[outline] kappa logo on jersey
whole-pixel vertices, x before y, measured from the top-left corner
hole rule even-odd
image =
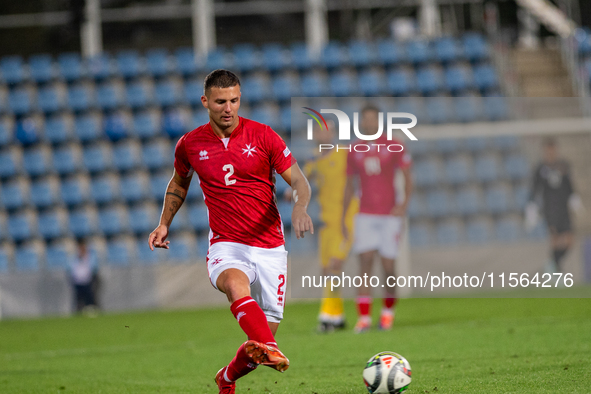
[[[245,144],[246,148],[243,148],[243,154],[246,153],[247,153],[247,157],[254,156],[253,153],[259,153],[256,151],[256,147],[251,147],[251,145],[249,144]]]
[[[244,312],[239,312],[236,317],[237,321],[239,322],[239,321],[242,317],[246,315],[246,313]]]
[[[203,150],[199,152],[199,156],[200,156],[199,160],[204,160],[209,159],[208,154],[209,153],[205,150]]]

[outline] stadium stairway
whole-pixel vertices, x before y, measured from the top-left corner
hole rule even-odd
[[[520,95],[523,97],[573,97],[571,81],[566,68],[562,62],[561,55],[558,49],[539,48],[537,49],[526,49],[518,48],[513,50],[512,55],[513,62],[520,86]]]

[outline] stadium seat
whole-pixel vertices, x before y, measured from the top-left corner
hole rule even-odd
[[[82,154],[81,150],[78,145],[74,144],[67,144],[69,145],[61,146],[53,150],[53,166],[59,175],[67,175],[75,172],[79,170],[81,166],[82,160]]]
[[[482,119],[481,109],[481,101],[480,97],[454,97],[455,117],[461,122],[465,123],[478,121]]]
[[[432,159],[427,159],[418,161],[414,164],[414,168],[413,175],[415,184],[419,187],[436,185],[442,178],[440,173],[442,168],[441,164],[438,160]]]
[[[124,101],[123,92],[113,83],[104,83],[96,88],[96,99],[97,103],[102,110],[105,111],[113,110],[121,107]]]
[[[419,218],[424,217],[427,211],[425,200],[423,193],[419,192],[413,192],[412,198],[411,198],[409,203],[407,212],[409,219],[413,220]]]
[[[22,151],[17,147],[11,147],[0,151],[0,178],[4,179],[12,177],[18,174],[20,171],[22,163]]]
[[[301,91],[305,97],[318,97],[327,96],[330,94],[326,78],[318,74],[314,73],[304,75],[301,79]]]
[[[151,101],[150,93],[148,84],[144,81],[135,81],[126,85],[126,97],[127,103],[132,109],[136,109],[144,107],[148,105]]]
[[[141,165],[142,158],[141,145],[137,141],[128,139],[120,142],[113,146],[113,164],[116,169],[120,171],[128,171],[137,168]]]
[[[24,115],[32,111],[34,107],[35,103],[34,97],[31,89],[20,87],[10,91],[8,99],[9,108],[15,115],[20,116]]]
[[[119,237],[108,242],[107,247],[107,261],[110,265],[117,266],[126,266],[130,265],[135,259],[135,243],[130,238],[126,237],[120,238]]]
[[[513,191],[514,197],[515,206],[517,210],[523,212],[529,199],[530,191],[526,184],[522,184],[515,187]]]
[[[419,92],[425,96],[433,95],[439,91],[443,89],[443,79],[441,73],[433,67],[423,67],[418,70],[416,75],[417,87]]]
[[[173,221],[170,227],[170,232],[173,233],[180,231],[190,230],[191,226],[188,215],[188,207],[183,205],[180,209],[175,216]],[[164,195],[165,190],[163,190]]]
[[[188,130],[188,126],[189,122],[188,115],[185,111],[176,108],[167,111],[164,113],[162,121],[164,131],[172,138],[177,138],[185,134]]]
[[[281,109],[280,114],[280,121],[281,129],[289,133],[291,132],[291,109],[290,105],[286,105]]]
[[[135,243],[135,253],[138,263],[148,265],[162,263],[167,261],[169,257],[169,251],[164,249],[156,248],[153,252],[148,246],[144,235],[140,235],[137,239]]]
[[[165,80],[160,82],[155,85],[154,95],[155,101],[159,106],[164,107],[168,107],[173,106],[177,104],[181,101],[183,92],[179,86],[173,82],[169,80]]]
[[[47,176],[34,181],[31,185],[30,192],[31,190],[31,203],[38,209],[46,208],[58,203],[60,200],[60,187],[58,179],[53,176]]]
[[[234,63],[236,67],[240,72],[245,73],[250,72],[257,68],[261,66],[261,55],[253,44],[242,43],[235,45],[232,51],[234,56]]]
[[[456,204],[459,214],[466,216],[473,215],[484,212],[483,206],[484,198],[482,191],[478,187],[472,186],[466,186],[459,189],[456,195]]]
[[[184,101],[195,107],[201,107],[201,97],[203,93],[203,83],[196,80],[192,80],[184,83],[183,86],[184,97]]]
[[[48,146],[42,145],[36,145],[36,146],[25,149],[23,155],[23,163],[25,172],[31,177],[37,177],[46,174],[52,170],[52,159],[51,150]]]
[[[446,161],[445,166],[446,179],[450,184],[455,185],[463,184],[468,182],[472,180],[472,162],[468,156],[462,155],[457,155],[453,157]]]
[[[102,136],[102,133],[100,125],[100,121],[98,117],[90,114],[78,116],[75,120],[75,133],[78,138],[82,143],[86,143],[94,141],[98,139]]]
[[[504,165],[504,170],[508,177],[512,180],[517,180],[526,179],[529,175],[530,172],[529,165],[525,156],[521,154],[516,153],[509,156],[503,161]]]
[[[208,230],[209,228],[207,207],[202,203],[198,204],[192,204],[189,208],[188,214],[190,223],[193,229],[198,232]]]
[[[192,121],[192,123],[188,130],[195,128],[196,128],[209,122],[209,115],[207,110],[203,108],[198,108],[197,110],[193,112]]]
[[[438,139],[433,141],[434,145],[433,147],[434,151],[441,155],[446,156],[452,156],[459,152],[460,152],[461,146],[460,141],[456,138],[444,138]]]
[[[499,135],[492,138],[492,143],[495,148],[504,153],[510,152],[520,148],[521,141],[519,136],[513,135]]]
[[[10,248],[6,247],[1,247],[0,245],[0,274],[6,273],[9,272],[12,258],[11,259],[11,254],[8,249]]]
[[[489,55],[489,49],[485,39],[481,34],[477,33],[469,33],[462,36],[463,47],[466,58],[473,62],[480,61],[487,59]]]
[[[47,240],[55,239],[66,235],[68,230],[67,221],[67,215],[64,209],[53,209],[55,210],[45,211],[39,214],[38,221],[39,232],[42,237]]]
[[[185,48],[180,48],[175,51],[175,57],[178,71],[183,75],[186,76],[194,74],[198,68],[197,64],[195,60],[195,56],[192,48],[184,47]]]
[[[300,84],[296,76],[290,75],[280,75],[275,78],[272,83],[272,87],[273,95],[276,100],[280,102],[286,102],[292,99],[290,97],[296,97],[300,95]]]
[[[104,53],[101,54],[88,59],[88,69],[90,76],[96,80],[102,80],[111,77],[113,74],[113,70],[111,66],[111,57]]]
[[[323,49],[322,54],[320,57],[321,65],[329,70],[340,67],[343,67],[351,64],[349,53],[346,48],[341,45],[340,43],[332,41],[327,44]]]
[[[46,114],[50,114],[59,111],[64,108],[65,103],[62,96],[56,87],[50,85],[39,89],[38,93],[37,102],[40,110]]]
[[[406,96],[417,90],[416,89],[416,81],[413,72],[409,70],[405,69],[394,69],[388,73],[387,78],[387,85],[389,90],[392,95],[397,96]]]
[[[15,135],[16,140],[25,146],[34,144],[40,140],[41,138],[42,129],[38,117],[28,117],[16,122]]]
[[[120,51],[116,56],[118,71],[124,78],[129,79],[139,76],[142,70],[141,60],[139,55],[137,51],[132,50]]]
[[[362,67],[366,67],[375,64],[377,61],[377,49],[374,43],[365,41],[354,40],[348,43],[348,57],[353,65],[358,68]]]
[[[142,152],[143,164],[150,170],[156,170],[167,166],[171,166],[173,162],[173,157],[170,156],[171,147],[168,139],[160,138],[151,141],[143,145]]]
[[[435,59],[440,62],[444,64],[457,61],[462,59],[464,54],[463,53],[462,48],[459,43],[455,38],[448,37],[444,37],[439,39],[434,42],[434,47]]]
[[[455,201],[450,192],[443,190],[437,189],[428,193],[426,197],[426,205],[427,211],[429,215],[435,218],[439,218],[452,215],[456,213],[457,209],[455,205]]]
[[[143,234],[150,233],[156,226],[158,222],[160,213],[159,209],[152,203],[144,203],[144,204],[132,206],[129,210],[129,221],[131,229],[135,234]],[[145,244],[144,242],[144,247],[148,247]]]
[[[457,245],[462,242],[465,238],[465,234],[464,227],[461,221],[453,219],[448,219],[438,224],[436,231],[436,236],[438,244],[448,246],[453,246]]]
[[[352,96],[353,95],[358,94],[359,90],[357,83],[357,78],[351,74],[347,72],[342,71],[338,71],[330,76],[329,81],[330,90],[333,96],[342,97]]]
[[[156,136],[160,134],[160,119],[158,115],[155,111],[143,111],[145,112],[140,112],[134,115],[133,122],[133,128],[134,134],[138,137],[142,139],[148,139]]]
[[[382,94],[387,92],[387,86],[384,85],[385,76],[375,70],[371,70],[367,71],[364,71],[359,74],[358,81],[359,89],[361,93],[365,96],[378,96]]]
[[[377,56],[380,63],[387,66],[392,65],[399,64],[407,60],[406,49],[400,44],[390,39],[378,41],[377,45],[378,49]]]
[[[94,105],[94,95],[91,89],[87,85],[83,84],[79,84],[77,85],[73,85],[68,88],[68,108],[76,112],[86,111]]]
[[[127,214],[127,209],[122,205],[110,205],[112,206],[107,206],[99,210],[98,217],[99,230],[107,237],[117,235],[127,230],[129,226],[129,222]]]
[[[272,72],[276,72],[285,68],[291,64],[291,52],[287,50],[282,45],[274,43],[268,43],[262,45],[261,49],[262,53],[262,66],[268,70]]]
[[[411,247],[426,247],[431,245],[434,243],[434,239],[432,226],[426,223],[412,223],[409,227],[409,239]]]
[[[249,103],[257,103],[270,98],[271,97],[270,90],[267,79],[260,76],[253,76],[244,78],[241,82],[241,87],[242,95],[241,99]]]
[[[128,203],[135,203],[141,201],[145,199],[149,196],[149,179],[146,173],[139,171],[130,173],[121,177],[121,183],[123,186],[121,189],[121,194],[124,200]]]
[[[8,221],[8,232],[11,238],[16,242],[21,242],[36,236],[37,232],[37,218],[34,210],[25,210],[23,211],[17,212],[10,215]]]
[[[433,57],[433,51],[431,50],[429,42],[424,40],[415,40],[407,43],[406,46],[406,53],[409,61],[414,64],[422,64],[427,63],[431,61]]]
[[[103,123],[104,132],[107,137],[112,141],[118,141],[127,137],[130,136],[130,128],[129,119],[124,113],[118,112],[105,117]]]
[[[17,177],[3,184],[0,190],[1,201],[4,208],[10,211],[20,209],[28,205],[30,198],[30,185],[28,179],[24,177]]]
[[[479,154],[485,151],[489,148],[489,140],[484,137],[469,137],[463,140],[463,144],[465,149],[473,154]]]
[[[54,77],[54,73],[53,62],[51,55],[47,54],[41,54],[37,55],[34,55],[29,58],[29,64],[30,76],[36,83],[40,84],[45,83],[49,81]]]
[[[203,204],[204,202],[204,197],[203,192],[200,185],[199,184],[198,176],[194,175],[191,185],[187,193],[186,200],[188,201],[195,202]]]
[[[96,233],[98,222],[97,217],[96,210],[90,207],[86,206],[77,209],[70,212],[69,217],[69,230],[75,237],[79,238],[83,238],[87,237]]]
[[[271,106],[264,105],[253,108],[250,114],[250,119],[267,125],[274,129],[277,129],[279,125],[279,115],[275,109]]]
[[[505,97],[485,97],[483,102],[484,112],[487,119],[493,121],[504,120],[509,118],[510,114]]]
[[[483,64],[474,67],[473,71],[474,75],[474,81],[476,86],[482,91],[492,90],[497,88],[499,84],[496,72],[492,66],[488,64]]]
[[[89,201],[91,194],[89,179],[83,175],[78,175],[64,179],[61,183],[60,191],[61,193],[61,200],[68,206],[74,206],[83,204]]]
[[[524,231],[522,225],[523,220],[517,215],[507,215],[497,220],[495,228],[496,238],[497,240],[507,242],[514,242],[518,241],[522,238]]]
[[[290,202],[283,201],[279,200],[277,204],[280,216],[283,223],[285,227],[291,226],[292,222],[291,220],[292,206]]]
[[[503,184],[496,184],[489,187],[486,191],[485,198],[486,206],[487,210],[493,214],[501,214],[505,213],[509,211],[513,208],[513,197],[509,187]]]
[[[167,50],[163,49],[151,49],[147,51],[145,59],[148,72],[154,77],[158,78],[166,75],[169,71],[173,69],[173,65],[169,60],[168,54]]]
[[[4,147],[9,145],[12,141],[14,136],[13,129],[12,125],[10,124],[11,122],[0,120],[0,149]]]
[[[158,201],[162,201],[164,197],[168,184],[172,176],[172,171],[165,170],[154,174],[150,177],[150,192],[151,198]],[[190,189],[196,185],[192,181],[192,186]]]
[[[0,61],[0,70],[2,74],[3,79],[7,84],[11,85],[18,84],[24,81],[25,75],[23,60],[20,56],[9,56],[7,57],[3,57]]]
[[[112,153],[110,144],[101,142],[86,146],[83,150],[83,163],[88,172],[92,174],[102,172],[112,168],[115,160],[115,155]]]
[[[30,243],[17,248],[15,252],[15,267],[17,271],[24,272],[31,272],[39,270],[41,268],[43,261],[43,249],[34,243]]]
[[[448,97],[429,97],[424,100],[425,113],[426,117],[430,123],[436,124],[449,123],[455,121],[455,114],[453,110],[453,104]]]
[[[83,69],[80,54],[76,53],[63,53],[58,56],[57,60],[60,74],[67,82],[75,81],[81,78],[83,74]]]
[[[91,193],[95,203],[101,205],[109,204],[115,201],[119,198],[121,191],[121,187],[118,175],[106,173],[93,178],[90,185]]]
[[[475,161],[474,165],[474,169],[475,179],[481,182],[490,182],[495,180],[501,177],[501,168],[498,156],[494,154],[486,154],[478,157]]]
[[[471,69],[460,65],[452,65],[445,70],[445,86],[452,94],[461,95],[461,93],[474,87],[473,77]]]
[[[473,219],[469,220],[466,225],[466,238],[469,243],[476,244],[485,244],[491,241],[494,237],[493,227],[491,219],[487,217],[480,217]]]
[[[72,124],[66,116],[61,115],[57,115],[50,118],[46,119],[45,124],[44,137],[46,141],[54,145],[57,145],[62,143],[67,142],[73,137],[73,131]]]
[[[306,70],[317,65],[318,65],[318,60],[314,59],[309,55],[307,46],[303,43],[299,42],[291,45],[291,56],[292,62],[295,67],[300,70]]]
[[[169,254],[168,259],[169,261],[174,263],[193,262],[196,256],[197,245],[197,241],[195,237],[192,233],[188,232],[184,232],[179,234],[173,234],[170,239],[171,245],[170,249],[168,250]]]
[[[55,270],[68,270],[70,261],[76,256],[64,243],[59,243],[57,244],[49,245],[46,250],[46,265],[48,269]]]

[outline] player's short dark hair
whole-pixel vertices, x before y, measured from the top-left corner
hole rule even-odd
[[[547,148],[553,148],[557,146],[557,142],[555,138],[553,137],[546,137],[543,142],[543,146]]]
[[[376,106],[372,104],[368,104],[363,107],[361,111],[361,115],[365,114],[367,112],[374,112],[379,113],[380,111],[380,109]]]
[[[213,71],[206,76],[204,80],[204,92],[208,92],[212,87],[222,88],[226,88],[236,86],[236,85],[240,86],[240,80],[235,74],[230,71],[222,69],[218,69]]]

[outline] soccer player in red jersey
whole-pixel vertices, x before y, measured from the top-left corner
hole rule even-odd
[[[370,275],[375,255],[379,252],[384,273],[385,294],[378,328],[385,330],[391,329],[394,319],[394,309],[396,302],[394,289],[387,286],[386,277],[394,275],[394,263],[398,253],[398,243],[402,230],[403,222],[402,218],[406,213],[412,190],[412,180],[410,171],[411,159],[409,154],[395,145],[403,146],[399,140],[387,140],[386,132],[375,141],[368,141],[369,151],[365,152],[360,148],[358,153],[354,148],[347,155],[347,180],[345,191],[342,219],[342,230],[346,239],[350,236],[344,222],[345,215],[355,191],[355,184],[357,180],[361,191],[359,213],[355,216],[353,251],[359,255],[361,275]],[[371,327],[371,288],[362,286],[358,290],[357,306],[359,317],[354,330],[358,333],[366,331]],[[362,109],[360,129],[366,134],[375,133],[379,126],[379,110],[371,105]],[[401,170],[404,177],[404,199],[398,203],[395,185],[395,177],[397,170]],[[386,149],[390,144],[392,149]]]
[[[292,214],[292,228],[299,240],[307,230],[313,233],[312,221],[307,212],[311,191],[309,184],[285,143],[269,126],[238,116],[241,95],[239,78],[228,70],[215,70],[205,78],[202,105],[208,109],[210,121],[181,137],[176,145],[173,176],[167,187],[159,226],[149,236],[149,248],[169,248],[168,233],[173,218],[185,199],[193,174],[196,173],[205,198],[210,228],[207,264],[210,281],[215,288],[225,293],[231,305],[231,311],[248,338],[239,348],[233,360],[218,372],[215,378],[220,393],[230,394],[235,392],[235,381],[253,370],[262,363],[282,372],[288,368],[289,361],[278,348],[274,336],[283,315],[287,274],[287,262],[283,226],[275,201],[274,188],[274,173],[280,174],[293,189],[295,202]]]

